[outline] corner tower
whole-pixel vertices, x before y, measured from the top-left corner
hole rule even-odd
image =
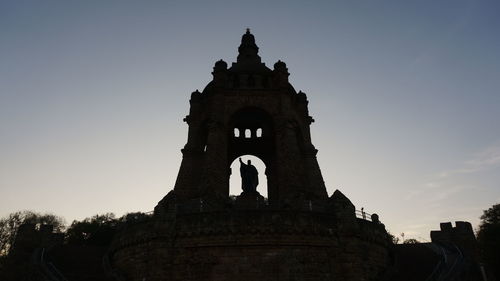
[[[309,114],[306,93],[296,92],[288,80],[289,73],[285,63],[281,61],[276,62],[272,70],[261,62],[254,36],[247,30],[238,49],[237,61],[228,68],[227,63],[221,60],[217,61],[213,69],[213,79],[202,92],[195,91],[191,94],[189,115],[184,119],[189,127],[187,144],[182,150],[183,158],[172,196],[174,195],[181,201],[199,198],[228,198],[229,192],[230,164],[240,156],[250,154],[260,158],[266,165],[265,176],[260,174],[261,182],[267,179],[268,185],[268,195],[270,204],[278,204],[295,199],[319,200],[328,198],[326,189],[316,157],[317,150],[311,142],[310,125],[314,120]]]

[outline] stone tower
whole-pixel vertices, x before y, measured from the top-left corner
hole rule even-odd
[[[230,165],[237,157],[247,154],[257,156],[265,163],[270,204],[278,204],[290,199],[299,198],[310,200],[327,199],[327,193],[316,158],[317,151],[311,142],[309,125],[314,121],[309,115],[307,107],[308,103],[306,95],[301,92],[297,93],[288,81],[289,74],[285,62],[278,61],[271,71],[261,60],[254,37],[248,29],[242,38],[236,63],[228,68],[227,63],[221,60],[215,63],[213,70],[213,79],[201,93],[197,91],[191,94],[189,115],[184,119],[189,125],[188,141],[183,150],[183,158],[174,191],[180,200],[209,197],[227,198],[229,194]]]
[[[297,280],[317,281],[322,280],[386,280],[390,263],[390,238],[375,214],[370,220],[356,218],[354,205],[338,190],[329,198],[316,157],[317,151],[311,142],[310,125],[314,120],[309,114],[307,96],[302,92],[296,92],[288,80],[289,74],[285,62],[277,61],[272,70],[261,62],[254,36],[247,30],[242,38],[237,61],[230,66],[222,60],[216,62],[212,72],[213,79],[202,92],[195,91],[191,94],[189,115],[183,120],[189,125],[188,141],[182,150],[183,158],[175,186],[155,207],[154,216],[148,221],[129,226],[117,235],[105,260],[109,270],[118,280],[156,281],[165,280],[218,280],[262,281]],[[236,159],[245,154],[255,155],[264,162],[266,167],[265,176],[260,175],[260,181],[267,180],[268,201],[256,192],[244,192],[234,200],[229,195],[230,164]]]

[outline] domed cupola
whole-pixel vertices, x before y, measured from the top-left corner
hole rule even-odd
[[[271,83],[273,73],[265,64],[261,62],[261,58],[258,54],[259,49],[255,42],[255,37],[250,33],[250,29],[247,28],[246,32],[242,37],[240,46],[238,48],[238,54],[237,61],[230,66],[229,73],[230,87],[243,89],[268,88]]]
[[[237,63],[244,62],[254,62],[260,63],[262,59],[258,55],[258,51],[259,49],[256,44],[255,41],[254,35],[251,34],[249,28],[247,28],[246,32],[242,37],[241,43],[238,49],[239,54],[237,58]]]

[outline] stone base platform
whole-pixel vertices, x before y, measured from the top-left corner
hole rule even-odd
[[[155,216],[149,221],[126,228],[115,239],[107,256],[110,271],[118,280],[129,281],[158,281],[162,280],[197,281],[201,280],[225,281],[275,281],[288,280],[321,281],[325,280],[346,281],[383,281],[391,263],[391,243],[383,224],[357,219],[350,207],[343,213],[335,210],[318,212],[299,210],[279,210],[251,208],[254,204],[260,204],[264,202],[261,197],[254,194],[237,197],[234,208],[221,211],[182,213],[172,214],[168,216]]]

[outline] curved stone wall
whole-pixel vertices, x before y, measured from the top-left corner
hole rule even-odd
[[[358,219],[350,222],[344,222],[327,213],[296,211],[234,211],[180,214],[168,220],[157,218],[145,223],[133,226],[123,230],[114,241],[108,255],[111,267],[122,275],[124,280],[150,281],[163,280],[215,280],[268,281],[287,280],[381,280],[390,263],[390,241],[383,225]]]

